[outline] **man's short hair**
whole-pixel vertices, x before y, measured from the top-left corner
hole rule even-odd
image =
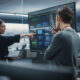
[[[1,25],[4,21],[0,19],[0,23]]]
[[[66,6],[63,7],[59,9],[58,8],[57,15],[61,17],[63,22],[66,23],[70,24],[72,21],[72,19],[74,15],[74,13],[71,8],[70,8]]]

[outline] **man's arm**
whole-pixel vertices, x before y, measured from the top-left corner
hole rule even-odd
[[[53,59],[56,54],[57,56],[57,53],[61,50],[62,46],[62,34],[57,34],[59,35],[53,36],[52,41],[50,45],[47,49],[44,54],[45,59]]]
[[[25,38],[23,37],[27,36],[32,39],[35,34],[36,33],[32,33],[28,34],[22,34],[21,33],[20,38]]]
[[[12,45],[12,44],[20,41],[20,38],[24,38],[26,36],[32,39],[35,34],[20,34],[22,35],[18,35],[6,37],[5,38],[6,41],[8,46]]]

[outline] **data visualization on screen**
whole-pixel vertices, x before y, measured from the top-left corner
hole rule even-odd
[[[40,35],[44,34],[43,33],[43,30],[41,29],[39,30],[37,30],[37,34]]]
[[[37,49],[38,45],[37,44],[37,40],[36,35],[30,42],[31,44],[30,45],[33,50]]]
[[[37,36],[38,40],[43,40],[44,37],[42,36]]]

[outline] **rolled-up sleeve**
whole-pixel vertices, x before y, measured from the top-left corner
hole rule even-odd
[[[10,37],[6,36],[5,39],[7,42],[8,47],[9,46],[20,41],[20,35],[16,35],[14,36],[8,36]]]

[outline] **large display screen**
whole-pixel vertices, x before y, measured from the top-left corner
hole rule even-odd
[[[46,50],[46,48],[50,45],[51,41],[53,35],[51,34],[50,30],[52,27],[56,27],[56,12],[58,9],[59,8],[63,6],[67,6],[71,8],[72,8],[72,9],[74,12],[74,16],[71,26],[72,24],[72,26],[75,30],[76,25],[75,14],[75,4],[73,1],[72,3],[68,3],[68,4],[61,5],[54,7],[43,10],[37,11],[38,12],[33,12],[29,14],[29,31],[33,33],[34,32],[36,32],[36,36],[31,40],[30,41],[30,50],[33,51],[37,52],[37,51],[41,52]],[[78,27],[77,27],[78,29],[80,28]]]

